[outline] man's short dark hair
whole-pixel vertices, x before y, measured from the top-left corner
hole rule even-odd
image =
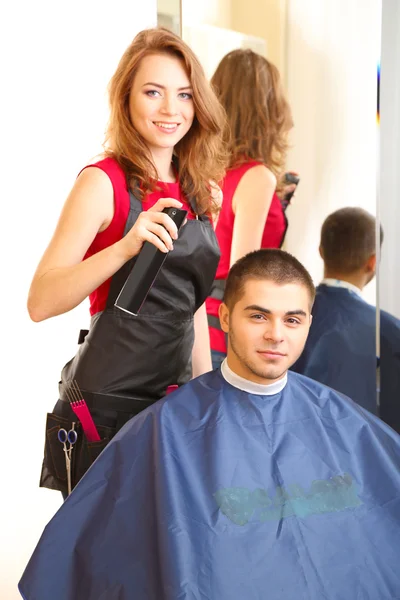
[[[338,210],[327,217],[323,224],[321,232],[321,251],[326,268],[341,273],[347,274],[361,269],[372,255],[376,255],[376,221],[375,217],[363,209],[356,207],[347,207]],[[381,227],[380,238],[380,244],[383,240],[383,231]]]
[[[223,301],[228,307],[231,310],[244,294],[244,288],[246,281],[251,279],[271,281],[278,285],[292,284],[293,283],[305,286],[309,292],[311,308],[315,298],[315,288],[311,276],[302,264],[293,256],[286,251],[275,249],[261,249],[249,253],[240,259],[231,267],[226,283]]]

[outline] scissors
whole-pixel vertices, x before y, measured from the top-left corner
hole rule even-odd
[[[73,421],[71,429],[67,432],[64,428],[60,428],[58,432],[58,439],[63,445],[65,455],[66,469],[67,474],[68,496],[71,492],[71,457],[73,446],[77,440],[77,433],[75,430],[75,424]],[[69,447],[67,449],[67,442],[69,443]]]

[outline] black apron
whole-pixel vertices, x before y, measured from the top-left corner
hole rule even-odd
[[[139,315],[133,316],[115,307],[114,303],[136,259],[129,260],[112,278],[105,311],[92,316],[90,327],[75,356],[63,369],[60,385],[60,398],[51,414],[47,414],[45,451],[40,486],[67,492],[67,480],[64,451],[57,437],[60,426],[69,431],[73,422],[78,433],[78,440],[72,451],[72,487],[76,484],[102,450],[126,421],[163,397],[169,385],[184,385],[192,376],[191,354],[194,340],[194,314],[207,298],[215,275],[220,255],[218,243],[210,220],[206,215],[187,220],[179,235],[143,305]],[[101,438],[99,442],[87,443],[77,418],[69,404],[66,387],[75,379],[94,419]],[[124,235],[132,228],[142,210],[141,202],[130,192],[130,209],[125,228]]]

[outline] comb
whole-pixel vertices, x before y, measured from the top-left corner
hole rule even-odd
[[[91,442],[101,441],[101,439],[86,402],[83,397],[76,380],[66,385],[65,390],[68,400],[73,411],[78,418],[82,426],[83,431],[88,441]]]

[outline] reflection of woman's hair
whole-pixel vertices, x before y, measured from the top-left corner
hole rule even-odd
[[[277,176],[281,174],[284,164],[288,147],[287,134],[293,125],[290,107],[285,97],[278,69],[265,58],[249,49],[238,49],[229,53],[223,58],[211,80],[212,85],[227,114],[229,129],[224,136],[231,152],[231,166],[237,166],[250,158],[262,162]]]
[[[226,161],[226,153],[222,133],[225,126],[225,115],[206,78],[202,67],[193,52],[178,36],[163,28],[143,30],[134,39],[123,55],[109,85],[110,117],[105,143],[106,153],[116,158],[124,169],[129,181],[139,180],[142,194],[155,189],[158,176],[149,151],[144,140],[132,125],[129,110],[129,97],[134,78],[144,57],[153,54],[167,54],[181,60],[189,78],[193,91],[195,118],[189,131],[175,147],[175,153],[179,161],[179,180],[184,194],[195,197],[200,213],[216,209],[210,197],[210,180],[218,182],[223,178]]]

